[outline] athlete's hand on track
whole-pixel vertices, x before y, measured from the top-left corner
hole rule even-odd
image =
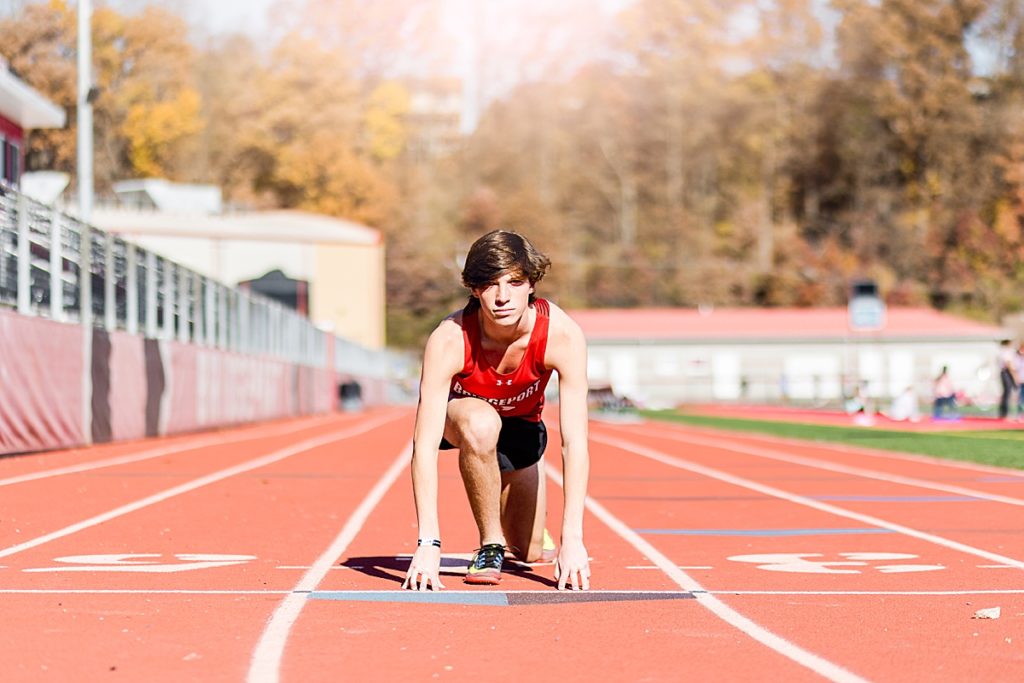
[[[417,547],[412,559],[405,579],[402,585],[403,589],[426,591],[429,585],[433,590],[439,590],[445,587],[439,577],[441,548],[430,545],[422,545]]]
[[[574,590],[588,590],[590,586],[590,571],[587,551],[582,540],[562,542],[554,569],[554,576],[558,583],[557,587],[560,591],[565,589],[567,584]]]

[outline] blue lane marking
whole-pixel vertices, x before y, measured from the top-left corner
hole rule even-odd
[[[879,502],[978,502],[984,500],[975,497],[951,495],[946,496],[938,495],[905,496],[841,495],[820,495],[811,497],[817,500],[832,501],[856,501]]]
[[[393,602],[472,605],[508,606],[509,602],[506,593],[493,591],[468,592],[392,590],[388,591],[314,591],[309,594],[309,599],[365,602]]]
[[[759,536],[763,537],[786,536],[832,535],[841,534],[878,534],[895,533],[887,529],[873,528],[814,528],[810,529],[634,529],[637,533],[657,535],[715,536]]]

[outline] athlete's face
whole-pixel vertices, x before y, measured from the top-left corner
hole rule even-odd
[[[529,306],[529,298],[534,290],[528,279],[518,272],[511,272],[503,275],[494,281],[483,287],[473,289],[473,293],[478,297],[482,309],[488,317],[498,324],[516,325]]]

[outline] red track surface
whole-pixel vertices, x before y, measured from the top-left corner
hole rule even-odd
[[[445,577],[448,591],[420,595],[398,590],[417,533],[406,464],[412,414],[406,408],[257,425],[223,432],[3,459],[0,463],[0,593],[6,635],[0,642],[0,669],[3,681],[126,680],[137,681],[540,680],[741,680],[1020,681],[1024,673],[1024,473],[653,423],[631,425],[592,423],[592,472],[586,529],[595,589],[590,593],[557,593],[548,567],[511,567],[501,587],[466,587],[454,557]],[[462,556],[475,546],[475,534],[454,458],[442,456],[441,515],[446,554]],[[561,514],[556,437],[549,455],[549,526],[556,535]],[[999,620],[972,619],[977,609],[1001,606]]]

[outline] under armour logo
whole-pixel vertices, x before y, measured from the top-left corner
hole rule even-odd
[[[512,380],[508,380],[503,383],[506,385],[506,386],[510,386],[512,384]],[[502,380],[498,379],[497,382],[497,386],[502,386],[503,382]]]

